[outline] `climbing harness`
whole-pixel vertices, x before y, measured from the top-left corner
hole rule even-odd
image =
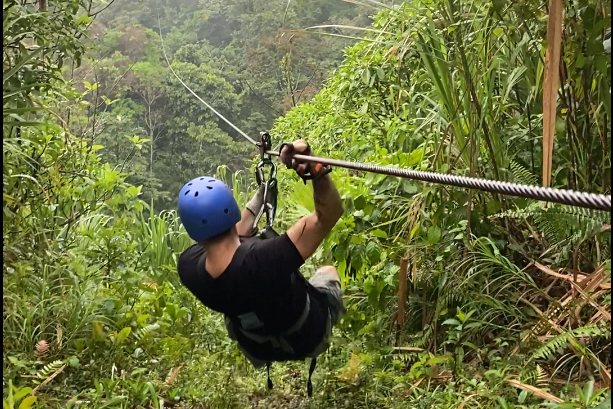
[[[611,211],[611,195],[597,194],[525,185],[478,178],[411,170],[389,166],[383,166],[318,157],[300,154],[294,154],[293,158],[306,162],[386,175],[402,178],[466,188],[519,197],[534,199],[541,201],[550,202],[598,210]],[[166,54],[160,28],[160,35],[163,54],[171,72],[186,89],[215,114],[253,145],[259,146],[257,142],[218,112],[193,91],[174,71]],[[279,156],[279,152],[268,150],[263,152],[270,156]]]

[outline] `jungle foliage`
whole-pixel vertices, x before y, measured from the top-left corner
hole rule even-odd
[[[275,364],[271,372],[276,388],[268,393],[263,371],[254,371],[227,336],[221,318],[200,305],[178,280],[175,260],[190,243],[174,211],[174,195],[185,180],[199,173],[215,173],[231,185],[241,206],[253,193],[252,149],[186,92],[170,74],[161,53],[158,23],[175,70],[194,90],[251,135],[270,127],[275,143],[305,137],[317,153],[343,159],[541,185],[544,63],[548,12],[542,2],[428,0],[393,5],[373,0],[337,1],[184,0],[177,2],[146,0],[107,4],[89,0],[3,0],[3,408],[184,408],[313,407],[356,408],[610,408],[611,313],[610,214],[336,169],[332,172],[347,212],[303,271],[307,276],[321,263],[336,264],[342,276],[347,312],[314,376],[315,396],[305,397],[306,366],[302,363]],[[552,186],[610,194],[611,144],[610,1],[566,2]],[[279,232],[313,209],[312,190],[289,171],[279,170]],[[405,296],[397,296],[402,275],[407,278]]]

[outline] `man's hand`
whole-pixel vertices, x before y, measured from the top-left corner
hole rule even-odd
[[[304,181],[311,180],[315,179],[331,172],[330,167],[325,166],[320,163],[315,163],[296,160],[294,154],[311,155],[310,149],[307,143],[302,139],[290,144],[284,144],[280,152],[280,159],[287,167],[295,170]]]
[[[341,201],[340,196],[329,175],[324,175],[313,180],[315,209],[314,213],[301,219],[294,225],[289,230],[287,234],[297,248],[304,260],[310,257],[317,249],[325,237],[332,229],[344,211]],[[287,165],[291,163],[291,167],[297,170],[300,175],[303,175],[307,167],[306,163],[297,160],[293,158],[293,154],[305,154],[308,150],[308,144],[302,139],[293,143],[293,149],[286,146],[280,151],[280,160]]]
[[[285,145],[281,151],[279,158],[285,165],[294,169],[301,175],[305,172],[307,167],[307,163],[299,161],[292,157],[296,154],[306,154],[309,147],[305,140],[301,139],[292,143],[291,145],[293,148],[292,150],[289,145]]]

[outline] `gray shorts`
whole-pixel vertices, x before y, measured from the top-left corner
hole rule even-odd
[[[325,296],[329,312],[329,315],[326,327],[326,331],[322,340],[311,353],[306,356],[315,358],[328,349],[330,340],[332,333],[332,327],[340,321],[341,316],[345,314],[345,309],[343,299],[343,293],[338,275],[335,269],[328,266],[324,266],[317,270],[315,274],[309,281],[312,286]]]
[[[336,270],[330,271],[331,267],[321,267],[308,282],[320,292],[326,296],[326,300],[328,304],[330,314],[331,324],[336,325],[340,320],[341,316],[345,314],[345,309],[343,299],[343,292],[338,274]]]

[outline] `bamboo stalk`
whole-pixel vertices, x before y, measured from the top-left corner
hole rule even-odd
[[[398,310],[397,319],[398,331],[400,332],[404,326],[405,316],[406,285],[407,275],[408,259],[407,257],[403,257],[400,262],[399,278],[398,303]]]
[[[551,183],[552,163],[552,155],[555,132],[558,81],[561,50],[562,21],[564,6],[562,0],[550,0],[547,39],[547,45],[543,91],[543,163],[542,182],[544,187],[548,187]]]

